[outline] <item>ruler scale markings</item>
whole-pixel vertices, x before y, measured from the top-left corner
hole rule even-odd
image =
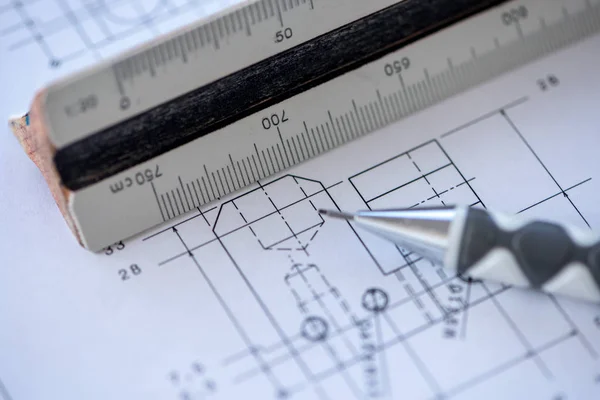
[[[298,153],[298,147],[300,150],[300,155],[302,156],[301,161],[305,161],[307,158],[302,147],[302,144],[298,135],[294,135],[293,137],[292,135],[292,141],[296,150],[297,155]],[[294,141],[294,137],[296,139],[297,145],[296,144]]]
[[[160,64],[158,65],[165,65],[166,63],[166,55],[164,51],[164,44],[156,47],[156,50],[160,59]]]
[[[260,3],[254,3],[256,4],[252,4],[250,7],[255,9],[256,14],[257,18],[257,23],[260,23],[262,20],[261,12],[260,7]]]
[[[359,137],[360,133],[359,132],[357,123],[353,111],[351,111],[345,115],[349,126],[351,130],[352,134],[352,137],[355,138]],[[349,119],[353,120],[352,121],[352,125],[350,125],[350,123]]]
[[[183,201],[183,199],[179,190],[179,187],[176,187],[175,190],[176,194],[177,192],[177,197],[174,195],[176,203],[179,214],[185,213],[187,210]],[[181,205],[181,212],[179,212],[180,211],[179,204]],[[177,202],[177,199],[179,199],[179,202]]]
[[[341,139],[341,132],[338,132],[334,123],[332,115],[330,110],[327,110],[327,112],[330,124],[331,124],[331,128],[336,137],[336,141],[340,143],[340,144],[345,142]]]
[[[189,194],[189,198],[191,199],[192,207],[195,208],[201,204],[196,204],[192,191],[191,191],[189,183],[186,182],[185,186],[187,189],[186,195]]]
[[[417,82],[410,84],[408,87],[409,92],[415,102],[415,112],[416,112],[420,111],[423,107],[423,100],[424,100],[421,95],[420,85],[421,81],[417,81]]]
[[[364,135],[368,132],[368,128],[366,124],[366,121],[364,117],[364,113],[362,109],[362,106],[357,106],[356,110],[356,118],[359,128],[359,133],[357,137],[360,137]]]
[[[341,115],[335,117],[335,128],[339,133],[343,144],[347,143],[350,139],[347,132],[344,130],[340,121],[341,119]]]
[[[171,44],[173,55],[173,59],[177,59],[181,58],[182,54],[181,53],[181,49],[179,45],[180,44],[179,37],[177,37],[173,39],[168,43],[172,43]]]
[[[249,10],[251,13],[251,8],[247,7],[243,7],[242,10],[243,24],[244,22],[245,30],[245,31],[248,37],[252,35],[251,30],[248,14]],[[252,22],[254,25],[254,19],[252,16]]]
[[[208,29],[207,33],[210,33],[210,41],[212,42],[215,49],[218,50],[220,47],[215,28],[214,24],[216,23],[212,22],[207,25]]]
[[[320,125],[324,136],[327,142],[328,146],[328,150],[340,146],[337,142],[337,138],[336,137],[331,130],[327,121],[325,121],[325,125],[322,124]]]
[[[245,171],[242,171],[241,167],[240,162],[238,159],[236,162],[237,168],[238,166],[239,173],[242,178],[243,187],[247,186],[248,185],[252,182],[250,179],[250,177],[247,170],[245,168],[246,168],[244,164],[244,166]],[[243,157],[241,160],[243,166],[244,161]]]
[[[307,141],[304,130],[300,132],[302,139],[303,143],[309,158],[313,157],[314,155],[314,149],[313,152],[311,152],[308,146],[309,141]],[[311,146],[312,148],[312,145]]]
[[[353,140],[355,138],[350,123],[348,116],[348,112],[344,113],[343,113],[341,117],[342,125],[345,131],[349,136],[349,141]]]
[[[219,23],[219,27],[221,24],[223,27],[223,37],[226,38],[230,37],[232,34],[232,27],[230,30],[230,25],[231,21],[229,17],[230,16],[224,16],[224,17],[217,20],[221,23]]]
[[[383,97],[389,114],[391,115],[392,121],[395,121],[400,119],[400,117],[398,113],[399,111],[395,106],[394,102],[393,101],[393,96],[393,92]]]
[[[243,15],[245,8],[245,7],[239,10],[236,10],[235,14],[236,16],[237,28],[234,30],[240,31],[240,32],[244,30],[245,24],[244,25]]]
[[[196,182],[198,182],[198,188],[199,186],[199,182],[197,178],[194,182],[194,180],[191,181],[192,187],[196,196],[198,207],[201,205],[203,205],[205,202],[203,194],[202,196],[202,200],[200,200],[200,197],[199,192],[196,186]],[[201,190],[200,191],[201,193]]]
[[[173,218],[169,212],[165,199],[163,194],[160,195],[160,196],[164,206],[165,212],[167,214],[167,218],[169,219]]]
[[[241,188],[242,186],[240,183],[239,177],[234,165],[233,159],[231,155],[232,154],[228,154],[229,159],[231,163],[232,168],[233,168],[237,183],[238,187]],[[241,175],[241,171],[240,169],[240,173]],[[239,163],[238,166],[239,168]]]
[[[211,186],[211,191],[209,191],[205,180],[203,175],[200,178],[203,184],[206,194],[208,198],[208,201],[211,201],[215,199],[214,191],[212,191],[212,187]],[[211,198],[211,194],[212,192],[212,196]],[[209,183],[210,185],[210,180]]]
[[[226,22],[227,21],[223,18],[219,18],[215,20],[215,23],[217,31],[218,36],[220,40],[224,40],[228,35],[228,32],[225,32],[225,30],[224,26]]]
[[[212,191],[208,192],[208,188],[206,193],[212,193],[213,197],[211,198],[214,199],[218,196],[215,195],[214,189],[210,180],[207,168],[205,164],[203,166],[206,177],[206,181],[207,180],[211,190]],[[203,182],[206,188],[206,184],[204,181],[204,177],[202,177]]]
[[[363,134],[373,131],[373,125],[371,119],[369,115],[368,105],[363,105],[365,106],[359,106],[359,111],[361,115],[362,120],[365,127],[365,130]]]
[[[196,51],[196,47],[193,42],[192,37],[191,30],[190,32],[186,32],[183,37],[184,38],[185,46],[187,52],[191,53]]]
[[[270,2],[272,5],[274,1],[275,5],[275,6],[278,18],[280,22],[281,27],[283,28],[284,24],[283,23],[283,19],[281,10],[280,5],[280,1],[278,0],[270,0]]]
[[[238,27],[236,27],[238,21],[235,19],[239,19],[238,11],[236,10],[235,12],[229,15],[229,19],[231,30],[231,35],[237,33],[238,29]]]
[[[280,158],[281,159],[277,159],[277,153],[275,153],[275,151],[273,147],[273,153],[274,153],[278,168],[277,172],[278,172],[286,168],[285,163],[283,156],[283,154],[279,145],[281,143],[275,143],[275,146],[279,155]],[[281,164],[279,164],[279,160],[281,161]]]
[[[266,176],[264,168],[257,148],[256,143],[254,143],[254,148],[258,159],[260,164],[263,175],[264,176]],[[256,161],[254,160],[254,164],[256,165]],[[257,170],[257,174],[258,172],[258,168],[256,168]],[[263,153],[263,158],[264,156],[264,151]],[[253,158],[254,159],[254,156]],[[266,161],[265,162],[266,164]]]
[[[436,103],[440,101],[445,98],[446,94],[445,88],[441,85],[442,81],[441,76],[442,78],[442,73],[438,73],[434,74],[430,77],[432,86],[435,93],[434,100]]]
[[[312,152],[312,156],[314,156],[317,154],[314,147],[309,134],[307,125],[305,121],[303,121],[304,131],[305,132],[309,142]],[[314,137],[314,134],[313,135]],[[315,145],[316,147],[316,144]]]
[[[305,160],[309,159],[308,153],[308,149],[303,147],[307,144],[305,143],[301,140],[303,132],[302,131],[299,133],[294,134],[292,138],[293,141],[295,137],[295,140],[300,151],[300,155],[302,156],[302,162],[307,161]]]
[[[378,103],[377,111],[381,113],[380,117],[384,117],[383,118],[384,125],[388,125],[391,121],[389,118],[388,114],[386,112],[380,91],[377,88],[376,92]]]
[[[284,150],[285,157],[287,161],[287,167],[285,164],[283,158],[282,159],[282,163],[284,166],[284,168],[288,168],[289,166],[293,165],[290,161],[288,153],[288,150],[287,150],[283,140],[280,128],[277,125],[276,129],[282,146]],[[281,150],[279,149],[280,157],[281,155]]]
[[[215,184],[215,186],[217,190],[218,197],[219,199],[224,196],[227,192],[223,183],[221,176],[221,170],[216,168],[215,172],[211,172],[211,175]],[[219,188],[219,182],[221,186]],[[215,173],[216,171],[216,175],[215,177]],[[218,180],[217,182],[217,178],[218,176]]]
[[[244,158],[242,158],[241,161],[241,166],[239,161],[236,161],[239,171],[240,169],[240,174],[242,177],[244,187],[247,186],[253,182],[247,169]],[[242,172],[241,168],[243,165],[244,171]]]
[[[269,170],[269,166],[267,163],[267,169],[269,173],[269,175],[274,174],[277,172],[276,167],[275,169],[275,164],[272,157],[268,147],[266,149],[266,154],[268,155],[271,168],[271,170]],[[264,152],[263,155],[264,157]],[[272,173],[271,171],[272,169]]]
[[[217,169],[217,171],[221,184],[223,187],[223,196],[235,190],[235,185],[233,181],[232,180],[228,180],[228,176],[231,177],[231,173],[228,165],[226,165],[219,170],[222,174],[222,181],[221,179],[221,175]],[[224,180],[227,187],[227,189],[223,186],[223,182]]]
[[[233,191],[235,190],[237,190],[235,183],[233,180],[233,175],[231,172],[231,168],[230,170],[229,165],[226,165],[226,168],[228,175],[225,175],[225,171],[224,174],[228,189],[228,193],[232,191],[228,182],[231,182],[231,186],[233,187]],[[227,180],[227,176],[229,176],[229,181]]]
[[[166,221],[165,216],[160,203],[157,192],[153,181],[151,184],[152,190],[156,200],[163,222]]]
[[[379,105],[377,101],[371,101],[373,102],[369,102],[369,109],[373,118],[375,129],[373,130],[378,130],[384,126],[385,126],[385,123],[383,119]]]
[[[385,126],[385,122],[382,117],[381,111],[377,102],[370,102],[369,104],[369,108],[373,116],[377,130],[384,126]]]
[[[328,143],[327,138],[324,134],[324,132],[322,133],[318,125],[314,127],[317,133],[317,137],[318,137],[321,145],[322,151],[320,152],[328,151],[330,148],[329,141]]]
[[[427,68],[423,69],[424,78],[423,83],[423,87],[425,88],[426,94],[426,99],[425,104],[431,104],[435,102],[434,97],[434,92],[430,78]]]
[[[262,10],[264,15],[263,19],[265,20],[269,18],[269,16],[267,11],[266,0],[261,0],[260,3],[262,7]]]
[[[319,139],[321,146],[322,147],[319,147],[319,143],[315,134],[315,132],[313,128],[310,128],[310,132],[312,136],[315,146],[317,150],[316,154],[320,154],[322,151],[319,149],[323,148],[323,144],[320,138]]]
[[[171,190],[171,196],[170,196],[169,197],[169,192],[167,192],[167,197],[170,202],[172,196],[173,200],[173,203],[170,203],[172,208],[173,214],[177,216],[178,214],[179,216],[181,212],[180,211],[178,203],[177,205],[177,200],[173,190]],[[174,202],[175,206],[173,208],[173,204]],[[177,209],[177,212],[174,210]]]
[[[242,157],[242,166],[244,167],[245,171],[250,171],[249,175],[247,172],[248,178],[248,185],[251,185],[252,183],[257,181],[256,175],[254,169],[253,171],[252,165],[250,161],[250,157],[248,156],[247,155],[245,161]]]
[[[356,116],[356,120],[358,121],[358,125],[359,129],[357,132],[361,133],[358,135],[362,135],[363,132],[364,134],[364,130],[361,123],[361,119],[359,118],[358,109],[358,108],[354,99],[352,99],[352,103],[354,115]]]
[[[271,17],[274,17],[276,13],[275,6],[274,8],[273,1],[275,0],[266,0],[265,2],[268,6],[269,12],[270,10],[270,15],[267,16]]]
[[[191,209],[187,195],[184,189],[183,183],[180,176],[178,176],[179,183],[185,198],[188,210]],[[182,204],[183,206],[183,202],[182,200]],[[181,196],[180,197],[181,199]]]
[[[408,110],[408,114],[412,114],[417,112],[419,110],[419,106],[415,97],[412,89],[413,85],[411,84],[407,84],[409,85],[404,86],[404,92],[406,96],[406,102],[409,108]]]
[[[403,78],[402,74],[398,74],[398,76],[401,87],[399,94],[402,101],[402,104],[406,107],[405,110],[404,115],[408,115],[408,114],[412,113],[412,109],[411,104],[412,104],[409,99],[406,86]]]
[[[188,51],[186,48],[185,43],[181,37],[180,39],[175,42],[176,46],[175,47],[176,53],[179,53],[179,55],[184,63],[188,63]]]
[[[215,176],[215,172],[218,174],[218,169],[215,170],[215,171],[211,171],[210,176],[212,178],[212,182],[209,178],[208,180],[212,187],[212,183],[214,183],[214,186],[216,190],[216,198],[219,199],[224,195],[222,194]]]
[[[267,176],[271,175],[271,171],[269,167],[269,163],[267,162],[266,155],[268,155],[269,156],[269,160],[273,169],[273,173],[275,172],[275,168],[274,167],[273,162],[267,148],[266,154],[265,156],[265,150],[261,150],[262,156],[263,156],[264,164],[266,168],[267,172]]]
[[[415,87],[415,89],[421,101],[419,110],[421,110],[425,108],[428,104],[431,104],[430,93],[426,83],[424,79],[418,81]]]
[[[166,55],[166,60],[170,62],[173,59],[174,53],[172,45],[173,45],[173,41],[172,39],[165,42],[164,46],[164,50]]]
[[[168,194],[168,192],[165,193],[170,209],[170,213],[167,205],[168,204],[164,201],[164,197],[163,199],[164,205],[165,203],[165,208],[168,214],[172,216],[169,218],[173,218],[176,217],[177,214],[176,214],[170,198]],[[161,197],[163,196],[162,194]]]
[[[327,139],[328,137],[331,142],[331,147],[329,148],[334,148],[339,146],[339,144],[337,140],[337,138],[332,131],[329,125],[329,122],[326,121],[324,127],[322,124],[321,127],[326,138]]]
[[[254,156],[254,154],[251,154],[251,157],[253,162],[251,165],[250,160],[249,156],[248,158],[248,163],[250,167],[250,169],[253,175],[253,180],[256,181],[262,178],[262,177],[258,168],[258,165]],[[254,173],[255,170],[256,172],[257,177],[258,175],[258,179],[256,177]],[[254,165],[254,169],[252,169],[252,165]]]
[[[292,148],[290,142],[290,138],[286,138],[285,141],[287,145],[288,151],[289,149],[289,154],[291,158],[292,165],[294,165],[300,162],[300,161],[298,158],[294,157],[294,153],[292,150]]]

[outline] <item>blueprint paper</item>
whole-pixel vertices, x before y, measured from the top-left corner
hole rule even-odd
[[[439,399],[591,399],[600,397],[600,307],[495,284],[468,281],[344,222],[322,219],[316,208],[360,209],[460,203],[571,223],[585,229],[600,230],[600,157],[597,67],[600,39],[595,37],[271,178],[95,255],[77,246],[38,172],[6,128],[0,129],[0,399],[295,399]],[[25,110],[34,91],[49,80],[220,7],[226,3],[141,1],[87,2],[57,1],[20,3],[0,0],[0,114],[6,119]],[[561,84],[542,91],[536,81],[551,73]],[[34,38],[25,15],[32,15],[45,44]],[[86,36],[67,23],[70,14],[79,17]]]

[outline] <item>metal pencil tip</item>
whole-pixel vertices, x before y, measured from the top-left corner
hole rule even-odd
[[[348,220],[352,220],[354,219],[354,215],[350,213],[343,212],[335,210],[331,210],[319,209],[318,212],[323,215],[330,216],[328,217],[343,219]]]

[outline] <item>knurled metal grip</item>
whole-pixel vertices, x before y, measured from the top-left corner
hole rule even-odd
[[[465,214],[462,232],[457,256],[456,267],[458,273],[475,278],[504,282],[523,287],[532,287],[548,292],[586,299],[600,304],[600,237],[594,235],[590,232],[577,231],[549,222],[514,219],[480,209],[469,208]]]

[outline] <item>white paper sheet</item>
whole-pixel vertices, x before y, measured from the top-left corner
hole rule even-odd
[[[5,127],[0,132],[0,399],[229,399],[490,398],[587,399],[600,397],[600,307],[489,283],[466,282],[341,221],[323,221],[314,208],[338,206],[344,210],[463,202],[514,213],[519,212],[600,230],[600,157],[600,116],[598,112],[600,38],[596,37],[357,141],[202,209],[202,213],[188,215],[102,254],[91,254],[78,246],[65,225],[41,177]],[[168,1],[111,2],[114,15],[106,18],[105,2],[16,2],[5,0],[0,1],[0,113],[4,119],[27,108],[32,92],[48,80],[199,15],[217,4]],[[560,84],[542,92],[536,82],[552,73]],[[67,29],[68,15],[76,15],[88,36],[88,43],[74,25]],[[122,38],[108,41],[102,23],[110,31],[128,28]],[[142,25],[144,7],[155,15],[157,23]],[[45,38],[36,41],[34,29]],[[35,24],[26,24],[28,14]]]

